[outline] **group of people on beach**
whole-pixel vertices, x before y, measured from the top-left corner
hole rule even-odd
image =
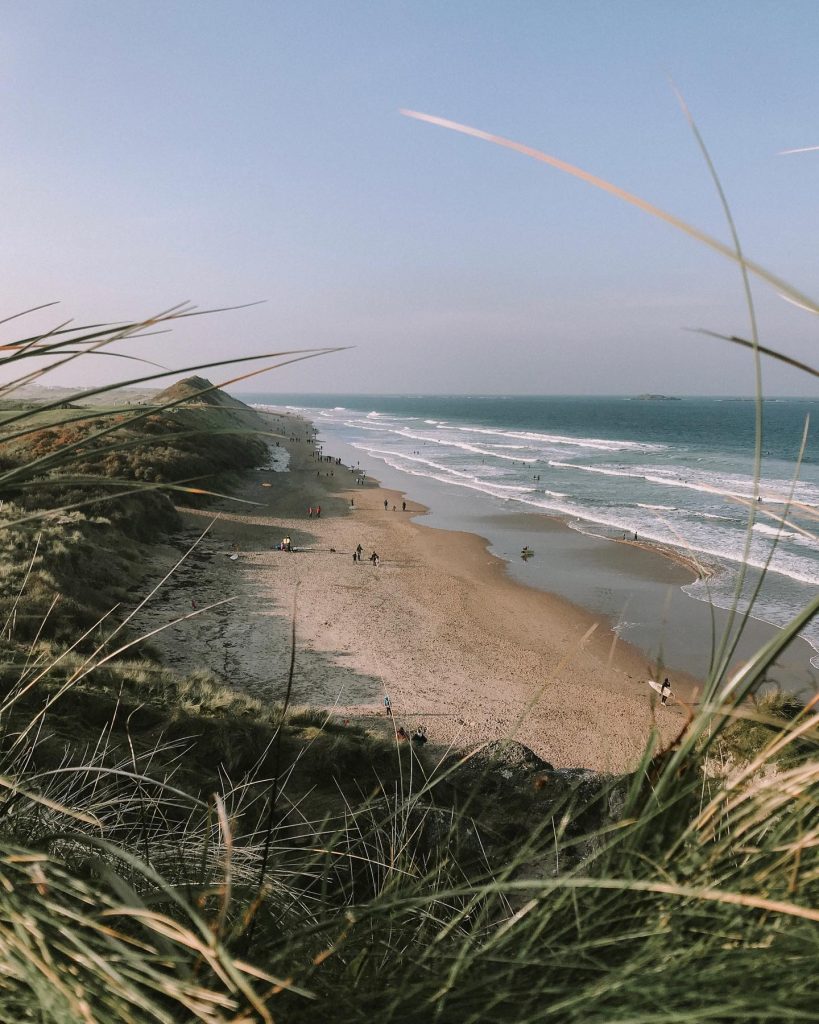
[[[323,455],[319,449],[314,453],[314,457],[341,466],[341,460],[333,457]],[[321,505],[315,506],[309,505],[307,511],[307,515],[309,519],[321,517]],[[363,548],[359,543],[351,556],[356,563],[363,561]],[[380,557],[374,549],[368,559],[377,568],[380,564]],[[280,550],[292,551],[290,537],[283,540],[280,546]],[[355,482],[363,484],[366,474],[362,473]],[[350,511],[355,509],[355,499],[350,497]],[[359,471],[358,467],[350,467],[352,472],[357,474]],[[402,501],[402,511],[406,511],[406,501]],[[388,508],[388,502],[385,498],[384,503],[385,512]],[[397,506],[393,505],[394,512]]]
[[[363,547],[359,543],[353,553],[353,562],[359,562],[363,560]],[[380,566],[380,557],[374,550],[368,560],[372,562],[375,567]]]
[[[427,743],[428,739],[426,727],[422,726],[418,726],[412,736],[403,726],[399,726],[396,730],[396,739],[409,741],[410,740],[420,747]],[[385,694],[383,701],[387,717],[393,719],[392,703],[390,697]]]

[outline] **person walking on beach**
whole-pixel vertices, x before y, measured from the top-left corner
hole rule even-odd
[[[317,505],[316,512],[316,517],[320,519],[321,513],[321,507]]]
[[[363,554],[363,549],[360,543],[357,546],[356,551],[358,558],[359,562],[361,560],[362,552]]]
[[[388,717],[392,717],[392,710],[391,701],[388,695],[385,694],[383,701],[385,708],[385,712]]]
[[[406,501],[402,501],[402,511],[405,512],[406,510]]]
[[[661,688],[660,695],[661,693],[661,701],[662,705],[666,705],[669,696],[671,692],[671,685],[669,681],[668,677],[666,677],[663,682]]]
[[[313,510],[311,505],[309,508],[308,506],[308,518],[312,518]]]
[[[384,501],[384,510],[386,511],[388,508],[388,501],[386,498]]]
[[[377,553],[373,551],[369,559],[376,568],[379,564],[379,557]]]
[[[350,505],[351,511],[355,507],[353,498],[351,498],[350,501]]]

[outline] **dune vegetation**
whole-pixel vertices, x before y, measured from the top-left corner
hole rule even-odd
[[[729,678],[729,648],[719,649],[705,691],[676,740],[664,747],[650,735],[641,762],[621,778],[555,768],[513,742],[477,746],[434,766],[405,744],[386,742],[319,712],[289,707],[289,679],[281,680],[282,702],[272,709],[219,685],[204,672],[185,678],[160,665],[129,630],[129,611],[145,596],[141,548],[175,529],[174,496],[203,501],[261,458],[259,427],[199,378],[142,406],[88,406],[88,395],[39,406],[14,401],[14,387],[5,387],[0,468],[3,655],[0,731],[0,1020],[46,1022],[149,1021],[472,1022],[793,1022],[815,1020],[819,916],[819,717],[816,706],[757,693],[769,665],[819,608],[817,600]],[[7,347],[10,365],[39,350],[96,350],[145,326],[58,337],[47,335]],[[815,311],[818,307],[742,255],[738,240],[727,247],[600,180],[584,178],[686,231],[756,274]],[[554,163],[551,157],[453,123],[421,116]],[[728,339],[761,351],[755,325],[751,340]]]
[[[151,405],[83,407],[81,396],[59,411],[5,400],[2,478],[2,731],[0,735],[0,1019],[12,1021],[584,1021],[780,1021],[813,1019],[817,946],[817,716],[814,708],[783,699],[752,699],[773,649],[696,709],[676,742],[661,750],[652,736],[636,771],[617,779],[583,771],[557,771],[514,742],[482,746],[434,766],[414,751],[318,712],[288,707],[284,679],[281,704],[268,708],[201,673],[184,677],[162,666],[129,630],[129,612],[145,595],[144,551],[176,528],[175,496],[207,502],[204,492],[229,489],[232,475],[261,461],[265,447],[251,414],[198,377],[158,395]]]

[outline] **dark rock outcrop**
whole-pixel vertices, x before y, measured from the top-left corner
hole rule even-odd
[[[570,852],[562,855],[562,864],[568,867],[593,854],[599,846],[596,833],[621,818],[631,777],[607,775],[582,768],[555,768],[524,745],[513,741],[494,741],[464,755],[454,756],[443,766],[447,776],[442,785],[448,801],[466,808],[490,839],[488,846],[528,841],[538,828],[546,836],[562,835],[573,841]]]

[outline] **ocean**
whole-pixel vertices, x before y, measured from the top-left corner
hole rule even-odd
[[[761,621],[782,627],[815,595],[819,579],[819,546],[811,535],[819,526],[819,399],[766,399],[758,503],[753,478],[754,402],[729,398],[635,399],[611,397],[316,395],[246,394],[238,396],[252,404],[289,408],[314,420],[328,452],[336,442],[369,473],[430,505],[433,525],[472,530],[489,538],[492,550],[506,557],[515,576],[611,616],[620,635],[651,650],[657,624],[645,622],[657,594],[635,598],[633,580],[616,583],[598,558],[584,572],[582,542],[561,562],[557,549],[566,547],[520,514],[555,517],[579,535],[601,541],[624,536],[674,547],[713,570],[712,577],[678,587],[690,602],[728,610],[734,605],[743,564],[746,576],[738,604]],[[804,631],[813,668],[819,667],[819,622]],[[517,542],[526,536],[536,555],[521,564]],[[680,660],[691,641],[671,641],[671,630],[664,631],[666,647],[676,646]],[[796,476],[806,419],[811,423]]]

